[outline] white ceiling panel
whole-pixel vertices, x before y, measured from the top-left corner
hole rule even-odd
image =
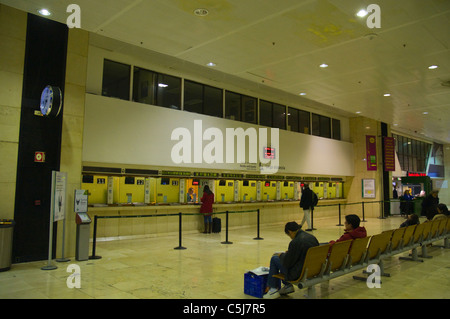
[[[396,130],[450,144],[448,124],[450,120],[450,85],[442,86],[450,81],[450,0],[377,0],[380,10],[381,28],[370,29],[366,23],[368,16],[361,18],[355,14],[374,1],[346,0],[189,0],[77,0],[81,10],[81,27],[96,34],[91,38],[97,45],[114,50],[134,53],[144,60],[147,52],[163,64],[170,64],[175,70],[183,64],[195,74],[207,73],[206,77],[216,80],[233,78],[235,85],[244,85],[246,89],[265,88],[269,95],[278,90],[281,100],[290,95],[294,101],[302,91],[307,94],[298,107],[306,104],[320,112],[334,111],[342,115],[357,116],[357,110],[364,116],[396,125]],[[65,9],[73,0],[0,0],[4,4],[35,14],[44,7],[52,12],[51,19],[65,24],[68,14]],[[208,9],[208,15],[201,17],[195,15],[194,10],[199,8]],[[218,65],[209,71],[204,65],[210,61]],[[96,35],[106,36],[124,43],[105,40]],[[329,68],[319,68],[320,63],[327,63]],[[436,70],[427,69],[431,65],[439,65]],[[390,93],[391,97],[384,97],[383,93]],[[429,112],[427,117],[422,112]]]

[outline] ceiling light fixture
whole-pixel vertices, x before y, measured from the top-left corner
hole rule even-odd
[[[425,111],[426,112],[424,112],[421,114],[427,115],[429,113]]]
[[[213,67],[216,66],[216,63],[212,62],[208,62],[210,63],[207,63],[207,66]]]
[[[199,8],[194,10],[194,14],[197,16],[201,16],[201,17],[205,16],[209,14],[209,11],[207,9],[201,8]]]
[[[436,65],[432,65],[427,68],[429,69],[436,69],[439,67]]]
[[[160,83],[159,82],[158,87],[164,88],[168,87],[168,84]]]
[[[362,9],[356,14],[358,17],[365,17],[368,13],[366,10]]]
[[[307,94],[303,92],[299,94],[299,95],[303,96]]]
[[[50,16],[51,14],[52,13],[48,10],[44,8],[37,11],[39,12],[39,13],[44,16]]]
[[[323,62],[320,66],[321,68],[325,68],[329,66],[328,65],[324,63]]]
[[[361,111],[356,111],[358,112],[354,112],[357,114],[361,114]]]
[[[388,97],[392,95],[388,93],[387,94],[386,92],[383,96]]]

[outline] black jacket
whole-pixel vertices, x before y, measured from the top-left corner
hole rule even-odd
[[[295,238],[290,242],[287,252],[280,255],[280,259],[283,266],[287,271],[285,278],[285,280],[289,281],[293,281],[299,278],[301,274],[307,251],[311,247],[318,246],[319,244],[318,240],[312,235],[300,229],[297,233]]]
[[[315,206],[314,203],[317,199],[317,195],[309,188],[307,186],[302,192],[302,194],[300,202],[300,208],[301,206],[304,210],[309,209],[314,206]]]

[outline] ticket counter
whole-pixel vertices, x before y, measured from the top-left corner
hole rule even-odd
[[[203,185],[208,185],[215,195],[215,203],[243,203],[300,200],[302,182],[293,180],[269,180],[217,178],[216,179],[172,177],[168,176],[148,177],[128,176],[84,175],[81,187],[89,192],[89,205],[95,206],[158,205],[198,204],[203,194]],[[320,199],[338,199],[343,198],[342,193],[343,185],[342,181],[316,181],[307,183]]]

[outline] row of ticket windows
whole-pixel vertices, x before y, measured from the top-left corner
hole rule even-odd
[[[297,200],[301,199],[302,182],[286,181],[235,180],[228,180],[224,179],[216,180],[181,178],[113,176],[83,175],[82,189],[87,190],[89,195],[88,200],[90,205],[101,204],[172,204],[199,203],[202,196],[204,185],[208,185],[215,195],[215,203],[222,203]],[[343,182],[309,182],[310,188],[322,199],[343,198]]]

